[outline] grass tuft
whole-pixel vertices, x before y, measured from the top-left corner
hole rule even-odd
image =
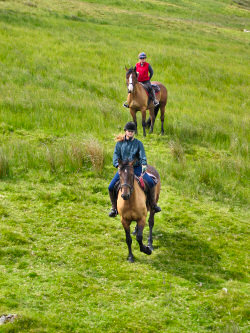
[[[85,149],[88,156],[92,164],[93,168],[93,169],[99,173],[103,170],[104,164],[104,150],[103,148],[97,140],[93,139],[92,139],[85,142]]]
[[[172,155],[175,160],[181,163],[185,162],[185,157],[184,150],[179,140],[175,141],[171,140],[169,143],[170,151]]]

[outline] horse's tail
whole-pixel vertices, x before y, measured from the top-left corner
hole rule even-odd
[[[157,115],[160,107],[160,104],[159,104],[155,106],[154,111],[155,117],[155,119]]]
[[[154,107],[154,111],[155,117],[155,119],[157,115],[160,107],[159,103],[158,105]],[[151,125],[151,119],[150,116],[146,122],[146,126],[148,129]]]

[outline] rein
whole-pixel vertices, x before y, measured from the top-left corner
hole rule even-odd
[[[120,185],[120,189],[122,189],[124,187],[129,187],[130,191],[130,195],[133,193],[134,189],[134,185],[130,185],[131,184],[125,183],[121,184]],[[134,176],[133,178],[133,184],[134,184]]]

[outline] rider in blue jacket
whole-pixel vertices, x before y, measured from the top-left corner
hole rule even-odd
[[[125,133],[116,144],[113,156],[113,163],[114,167],[118,168],[118,160],[125,161],[130,161],[134,160],[134,173],[139,177],[142,173],[144,179],[148,185],[149,189],[149,195],[150,205],[156,213],[161,211],[161,208],[156,205],[155,198],[155,184],[152,178],[146,173],[147,165],[147,161],[144,148],[143,143],[134,137],[136,129],[136,125],[132,122],[128,122],[124,127]],[[115,217],[117,214],[117,199],[116,194],[114,190],[114,186],[119,179],[119,173],[117,172],[111,182],[108,188],[112,206],[111,212],[109,214],[110,217]]]

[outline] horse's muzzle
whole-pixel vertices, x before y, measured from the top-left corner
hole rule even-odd
[[[128,200],[130,197],[130,195],[128,194],[122,194],[121,196],[124,200]]]

